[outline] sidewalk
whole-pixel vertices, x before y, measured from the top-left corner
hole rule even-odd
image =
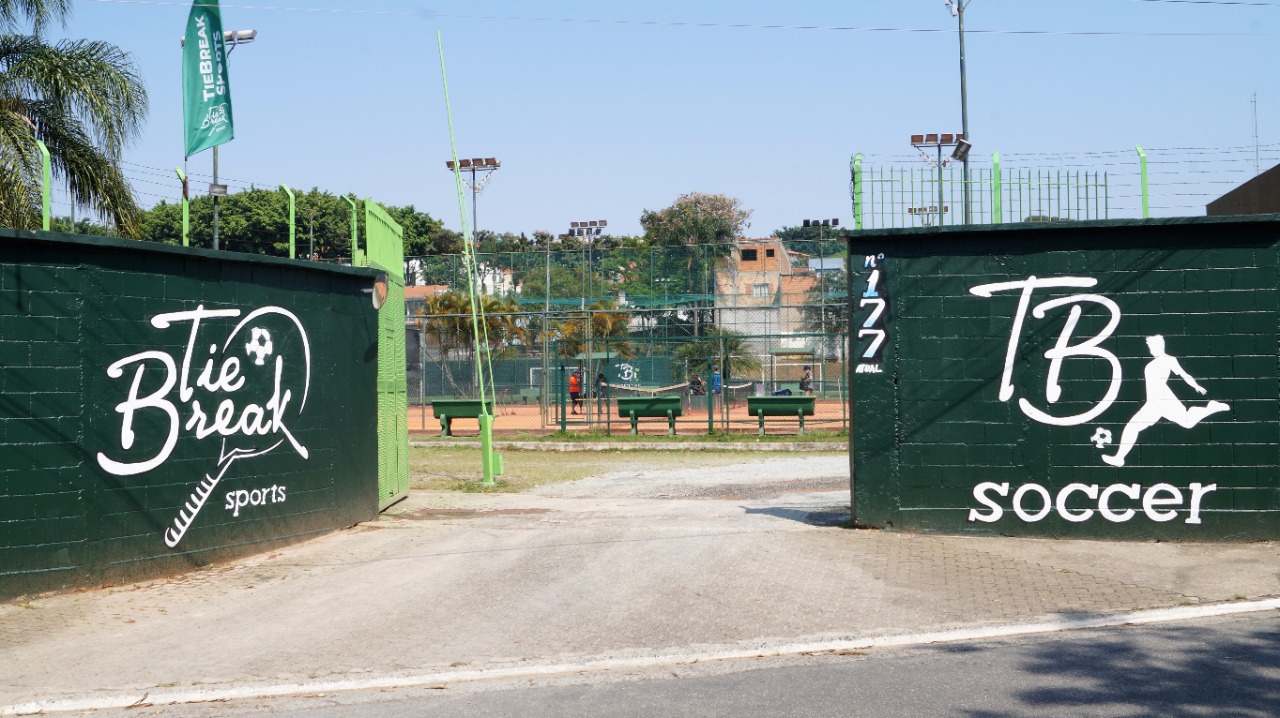
[[[541,488],[524,495],[417,492],[376,521],[278,552],[168,580],[0,605],[0,715],[34,703],[81,700],[83,706],[237,687],[267,695],[285,685],[376,677],[385,685],[401,676],[633,660],[724,651],[760,651],[791,644],[1032,621],[1067,613],[1124,611],[1280,595],[1280,544],[1115,543],[916,535],[843,529],[849,505],[846,457],[753,455],[730,470],[637,471]]]

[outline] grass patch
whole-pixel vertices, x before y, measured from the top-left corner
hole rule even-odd
[[[631,436],[627,427],[614,427],[614,433],[610,436],[604,428],[596,428],[586,431],[572,431],[564,433],[534,433],[520,432],[495,436],[495,441],[543,442],[548,443],[614,443],[618,444],[664,442],[711,444],[764,443],[832,443],[834,451],[847,446],[849,437],[847,432],[807,431],[803,437],[795,434],[768,434],[762,437],[754,433],[726,433],[719,431],[709,435],[705,433],[682,435],[671,437],[664,434],[646,434]],[[453,439],[418,434],[410,438],[416,442],[437,440],[442,444],[448,444]],[[479,437],[463,436],[457,438],[475,440]]]
[[[415,489],[478,492],[517,493],[543,485],[577,480],[591,476],[615,472],[726,466],[750,460],[763,460],[770,457],[766,454],[747,456],[735,451],[646,451],[642,450],[573,452],[502,450],[505,473],[496,478],[493,486],[482,484],[481,454],[479,448],[460,447],[443,444],[435,446],[409,448],[411,487]]]

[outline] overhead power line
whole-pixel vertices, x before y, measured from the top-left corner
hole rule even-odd
[[[1249,2],[1226,0],[1135,0],[1138,2],[1172,4],[1184,4],[1199,5],[1222,6],[1265,7],[1280,7],[1280,3],[1276,2]]]
[[[954,34],[954,29],[948,28],[867,27],[857,26],[768,24],[621,19],[580,18],[536,16],[472,15],[445,14],[426,11],[401,11],[352,8],[321,8],[298,6],[224,4],[221,9],[255,10],[260,11],[412,17],[466,20],[556,23],[575,24],[723,29],[816,31],[871,33],[901,33]],[[1275,37],[1277,33],[1193,31],[1178,32],[1138,31],[1077,31],[1002,29],[966,29],[967,34],[1018,36],[1141,37],[1187,38],[1192,37]],[[88,0],[95,3],[174,7],[189,7],[188,3],[169,0]]]

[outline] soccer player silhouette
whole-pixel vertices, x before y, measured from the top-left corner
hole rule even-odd
[[[1116,453],[1112,455],[1103,455],[1101,459],[1114,466],[1123,466],[1126,457],[1136,443],[1139,433],[1155,424],[1162,419],[1167,419],[1186,429],[1191,429],[1206,417],[1230,408],[1228,404],[1218,401],[1209,401],[1205,406],[1185,407],[1169,386],[1171,376],[1176,374],[1198,393],[1204,395],[1207,390],[1182,369],[1176,358],[1167,353],[1163,336],[1153,335],[1145,339],[1153,357],[1144,369],[1145,385],[1147,400],[1124,427]]]

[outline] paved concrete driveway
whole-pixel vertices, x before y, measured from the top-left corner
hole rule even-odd
[[[628,470],[517,495],[417,492],[373,522],[281,551],[172,579],[0,605],[0,706],[71,699],[110,702],[110,697],[239,687],[249,691],[310,681],[526,667],[770,648],[785,644],[1026,621],[1069,612],[1104,612],[1280,595],[1280,547],[1273,543],[1223,544],[1116,543],[909,535],[840,528],[848,509],[848,461],[843,454],[744,457],[722,468],[645,472],[641,455]]]

